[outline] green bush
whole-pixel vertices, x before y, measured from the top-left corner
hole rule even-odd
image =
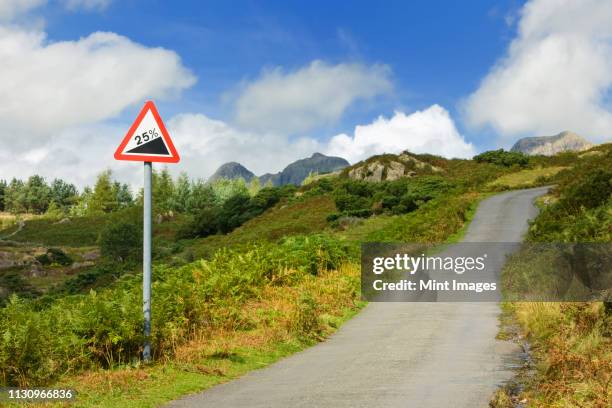
[[[612,217],[610,217],[610,208],[612,208],[612,158],[604,156],[593,161],[584,163],[564,173],[563,178],[553,193],[558,196],[558,200],[554,203],[545,207],[531,225],[528,238],[533,241],[546,242],[606,242],[610,240],[610,232],[612,228]]]
[[[37,261],[42,265],[47,265],[56,264],[64,266],[68,266],[72,264],[73,260],[62,250],[58,248],[49,248],[46,253],[42,254],[43,255],[36,256]]]
[[[142,232],[141,227],[129,222],[119,222],[110,224],[104,228],[100,235],[99,241],[101,254],[106,258],[121,262],[132,261],[136,260],[141,256],[142,236]]]
[[[521,152],[506,151],[502,149],[497,150],[487,151],[473,157],[473,160],[479,163],[491,163],[497,165],[508,167],[516,165],[523,167],[527,166],[529,163],[529,157]]]
[[[187,239],[192,238],[202,238],[216,234],[219,230],[219,210],[215,206],[210,208],[205,208],[201,210],[193,217],[191,221],[184,225],[178,232],[178,237]]]
[[[295,192],[296,186],[285,186],[281,187],[268,187],[260,189],[252,198],[246,192],[240,192],[226,199],[221,206],[210,206],[199,211],[192,219],[192,221],[182,228],[178,234],[180,238],[201,238],[218,233],[228,233],[245,223],[247,221],[261,214],[278,203],[282,199],[291,196]]]

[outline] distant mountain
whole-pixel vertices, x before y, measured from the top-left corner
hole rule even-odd
[[[217,180],[222,178],[229,179],[234,179],[243,178],[246,182],[250,182],[255,176],[253,173],[239,163],[235,162],[229,162],[220,166],[215,172],[209,179],[209,182]]]
[[[510,150],[520,152],[530,155],[542,155],[551,156],[564,151],[582,151],[587,150],[594,145],[578,135],[569,131],[565,131],[553,136],[528,137],[518,140]]]
[[[320,153],[315,153],[309,158],[298,160],[290,164],[279,173],[271,175],[265,175],[259,178],[262,185],[266,183],[264,176],[268,176],[273,185],[279,186],[288,184],[301,185],[308,175],[312,173],[320,174],[333,172],[347,167],[351,164],[346,160],[340,157],[326,156]]]
[[[267,173],[258,177],[261,185],[265,185],[269,182],[275,186],[280,186],[290,184],[301,185],[308,175],[312,173],[321,174],[337,171],[349,166],[349,162],[340,157],[326,156],[320,153],[314,153],[311,157],[295,161],[287,166],[280,173]],[[239,163],[231,162],[223,165],[211,176],[210,181],[213,181],[219,178],[226,178],[233,179],[243,177],[247,182],[256,176]]]

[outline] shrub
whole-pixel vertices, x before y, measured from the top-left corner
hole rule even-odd
[[[293,330],[303,336],[308,337],[312,337],[321,333],[321,326],[318,317],[317,303],[310,293],[303,293],[297,301],[296,307],[293,318],[291,320]]]
[[[497,165],[508,167],[515,165],[523,167],[527,166],[529,163],[529,157],[521,152],[506,151],[502,149],[497,150],[487,151],[473,157],[473,160],[479,163],[491,163]]]
[[[177,345],[190,339],[190,335],[199,331],[221,328],[236,330],[249,327],[249,322],[235,313],[244,302],[260,294],[264,286],[297,283],[322,269],[336,269],[349,258],[355,257],[358,252],[325,235],[292,237],[277,244],[264,243],[251,245],[237,250],[221,249],[209,260],[204,260],[179,268],[162,267],[153,269],[153,281],[155,300],[152,305],[152,344],[155,357],[171,355]],[[98,292],[92,291],[85,295],[71,295],[60,298],[40,310],[36,310],[31,302],[12,297],[5,308],[0,310],[0,385],[43,385],[64,373],[100,366],[106,367],[130,361],[139,357],[142,341],[141,275],[125,275],[110,289]],[[313,301],[306,298],[300,300],[301,316],[300,331],[318,330],[313,322]]]
[[[124,222],[120,222],[111,224],[104,228],[100,235],[99,242],[102,256],[106,257],[113,260],[121,262],[136,260],[141,255],[142,235],[141,228],[132,223]]]
[[[587,209],[598,207],[608,200],[612,191],[612,170],[598,169],[573,182],[567,188],[560,202],[561,206],[567,207],[575,211],[583,207]]]
[[[219,223],[218,219],[219,215],[219,210],[215,207],[209,207],[201,210],[192,218],[193,219],[181,228],[178,233],[179,238],[203,238],[217,233],[219,229]]]
[[[68,266],[72,264],[73,260],[62,250],[58,248],[49,248],[46,253],[40,256],[36,257],[39,262],[44,265],[52,264],[56,264],[64,266]]]

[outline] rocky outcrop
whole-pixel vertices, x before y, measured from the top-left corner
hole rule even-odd
[[[388,155],[376,156],[364,162],[358,163],[348,170],[347,174],[349,178],[359,180],[375,182],[396,180],[403,177],[413,177],[419,174],[430,174],[442,172],[441,168],[432,165],[421,160],[406,151],[399,155]]]
[[[542,155],[551,156],[564,151],[582,151],[590,149],[593,145],[582,137],[570,131],[565,131],[553,136],[528,137],[518,140],[511,149],[511,151],[520,152],[530,155]]]

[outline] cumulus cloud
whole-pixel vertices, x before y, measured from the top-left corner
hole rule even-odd
[[[310,138],[291,139],[275,133],[262,133],[238,129],[222,121],[212,119],[202,114],[180,114],[170,120],[168,126],[172,136],[182,157],[181,165],[177,167],[177,171],[186,171],[194,177],[208,177],[222,164],[229,161],[238,161],[250,170],[259,175],[268,172],[274,172],[282,170],[287,164],[297,159],[309,156],[314,152],[320,150],[321,146],[319,142]]]
[[[525,5],[520,14],[517,37],[512,41],[506,54],[491,70],[474,93],[466,100],[464,108],[468,124],[476,128],[486,126],[492,127],[506,140],[517,135],[553,134],[566,129],[573,130],[596,141],[603,141],[612,137],[612,114],[610,110],[610,98],[612,79],[612,2],[596,0],[532,0]]]
[[[315,152],[341,156],[354,163],[371,155],[383,153],[396,153],[406,150],[419,153],[431,153],[449,157],[471,157],[475,148],[461,137],[447,111],[437,104],[427,109],[409,114],[397,112],[389,119],[381,117],[368,124],[356,126],[352,137],[345,134],[337,135],[326,140],[319,140],[312,138],[292,138],[269,132],[246,131],[199,113],[187,113],[174,116],[166,124],[181,156],[181,163],[168,167],[175,175],[185,170],[192,178],[207,178],[222,164],[229,161],[238,161],[256,174],[279,171],[295,160],[310,156]],[[37,147],[20,153],[12,154],[6,151],[0,154],[0,173],[5,177],[24,177],[33,173],[44,174],[47,178],[62,177],[75,182],[80,186],[92,183],[97,173],[106,168],[111,168],[119,179],[135,186],[141,185],[142,174],[141,166],[131,162],[116,162],[112,158],[115,147],[128,125],[121,126],[102,123],[77,127],[61,131]],[[116,135],[111,144],[106,135]]]
[[[0,21],[5,20],[11,20],[18,16],[36,8],[46,3],[47,0],[2,0],[0,3]]]
[[[353,163],[375,154],[386,153],[396,153],[406,150],[419,153],[431,153],[449,157],[471,157],[475,152],[474,147],[462,138],[446,110],[437,104],[427,109],[409,114],[396,112],[393,117],[388,119],[381,117],[369,124],[356,126],[353,137],[343,134],[323,140],[305,137],[301,138],[291,138],[271,132],[258,132],[241,130],[222,121],[212,119],[202,114],[180,114],[171,119],[168,123],[169,130],[182,156],[182,162],[173,171],[186,171],[194,177],[206,177],[212,174],[220,164],[230,161],[238,161],[256,174],[279,171],[292,161],[309,156],[318,151],[343,157]]]
[[[119,140],[126,130],[123,126],[117,126],[101,124],[86,125],[54,132],[51,137],[39,140],[31,148],[24,150],[14,148],[5,137],[1,137],[4,148],[0,150],[0,178],[7,179],[14,177],[23,179],[33,174],[43,175],[48,181],[58,177],[76,184],[81,187],[92,184],[97,174],[107,168],[111,168],[119,179],[136,186],[142,184],[142,167],[133,162],[128,165],[113,160],[113,154]],[[112,142],[108,143],[111,136]]]
[[[38,31],[28,31],[14,27],[0,26],[0,78],[0,93],[3,97],[3,102],[0,106],[0,127],[9,132],[16,132],[33,137],[39,137],[54,131],[77,125],[95,122],[115,116],[128,106],[141,103],[146,98],[163,98],[173,95],[194,84],[195,76],[182,65],[179,56],[171,50],[145,47],[117,34],[106,32],[98,32],[75,41],[47,42],[45,33]]]
[[[25,19],[22,23],[0,23],[0,93],[2,100],[0,107],[0,178],[26,177],[36,172],[50,179],[61,176],[82,186],[93,181],[96,174],[107,167],[113,167],[121,178],[131,182],[135,181],[133,168],[122,166],[112,160],[114,148],[130,124],[112,125],[109,121],[128,107],[141,104],[144,99],[173,97],[196,82],[195,76],[183,66],[177,53],[167,49],[146,47],[118,34],[106,32],[97,32],[73,41],[49,41],[42,29],[32,29]],[[0,19],[22,20],[20,16],[42,5],[46,1],[22,0],[17,2],[7,1],[0,2]],[[74,7],[103,7],[108,1],[85,1],[71,2]]]
[[[476,153],[472,143],[467,143],[457,130],[453,121],[447,111],[439,105],[434,105],[424,110],[415,112],[408,115],[402,112],[395,112],[394,116],[388,119],[381,116],[369,124],[356,126],[352,137],[345,134],[336,135],[330,140],[326,153],[343,157],[350,161],[355,162],[376,154],[387,153],[397,153],[404,150],[409,150],[415,153],[429,153],[451,158],[456,157],[464,158],[471,157]]]
[[[388,67],[381,65],[366,66],[362,64],[354,63],[331,65],[321,61],[314,61],[309,66],[287,73],[281,67],[265,71],[256,81],[245,85],[235,102],[236,113],[235,118],[237,124],[246,128],[261,131],[272,131],[280,133],[298,133],[337,121],[351,104],[359,100],[367,100],[391,91],[390,71]]]

